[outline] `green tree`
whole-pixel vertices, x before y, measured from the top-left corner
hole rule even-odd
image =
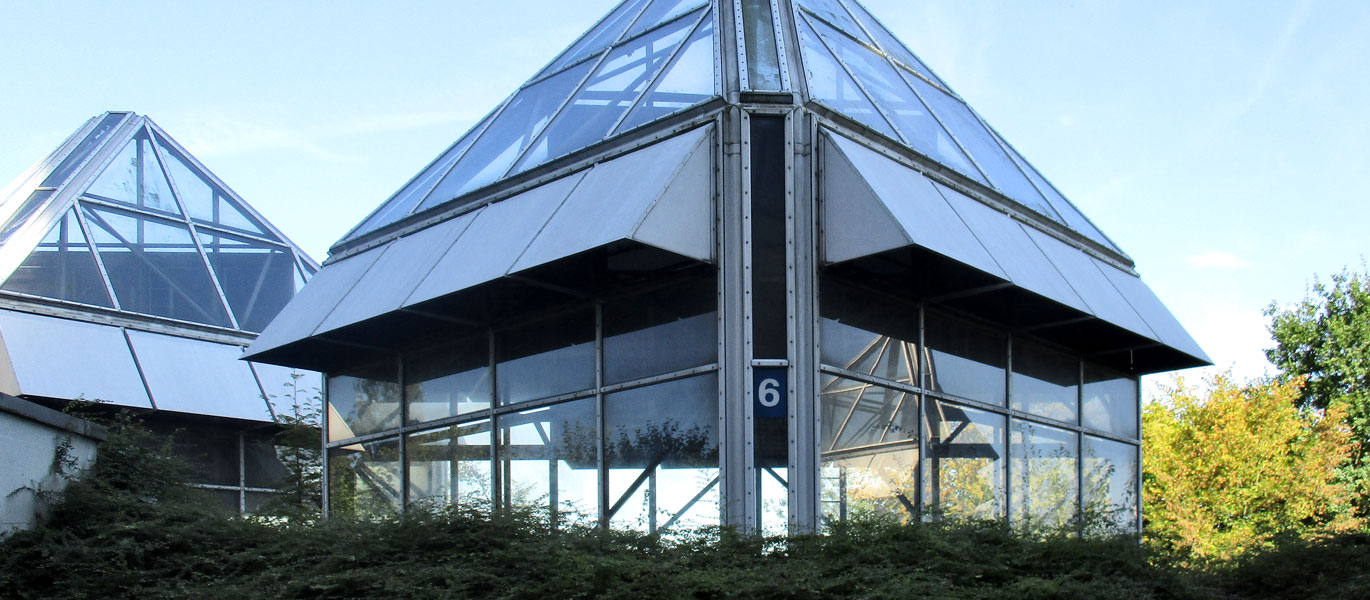
[[[1294,401],[1303,392],[1301,380],[1238,385],[1227,376],[1216,376],[1205,391],[1178,381],[1165,397],[1147,405],[1143,413],[1145,450],[1143,497],[1148,536],[1162,547],[1188,554],[1199,560],[1226,559],[1266,544],[1276,534],[1290,532],[1302,535],[1351,529],[1359,525],[1350,508],[1351,492],[1339,481],[1334,471],[1351,452],[1350,433],[1343,422],[1344,414],[1335,406],[1325,411],[1297,408]]]
[[[1305,300],[1286,308],[1271,304],[1264,313],[1271,318],[1270,330],[1276,346],[1266,351],[1266,356],[1280,371],[1280,380],[1287,381],[1303,378],[1307,383],[1297,401],[1299,407],[1323,409],[1336,405],[1344,407],[1347,425],[1352,429],[1355,446],[1349,460],[1339,468],[1339,474],[1355,491],[1357,513],[1363,517],[1370,516],[1370,270],[1360,273],[1345,270],[1326,283],[1315,279]]]

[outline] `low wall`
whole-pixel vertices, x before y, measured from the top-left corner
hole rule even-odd
[[[16,529],[31,527],[37,522],[45,508],[39,493],[60,491],[66,485],[68,478],[95,461],[97,443],[105,437],[105,428],[9,395],[0,394],[0,468],[0,537]]]

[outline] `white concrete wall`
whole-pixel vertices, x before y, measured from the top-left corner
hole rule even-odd
[[[78,468],[88,467],[95,459],[97,442],[91,438],[0,409],[0,537],[15,529],[32,527],[44,507],[35,490],[58,491],[66,486],[66,478],[53,473],[54,457],[65,440],[70,442],[67,455],[75,459]]]

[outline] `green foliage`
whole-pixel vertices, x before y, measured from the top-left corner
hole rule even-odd
[[[1143,494],[1148,536],[1159,546],[1200,560],[1228,559],[1268,543],[1280,533],[1307,534],[1350,529],[1360,524],[1350,513],[1351,492],[1337,481],[1334,470],[1350,453],[1349,434],[1336,407],[1324,412],[1296,408],[1294,401],[1301,393],[1300,381],[1239,386],[1225,376],[1217,376],[1205,391],[1177,383],[1164,399],[1146,405],[1143,415],[1146,454]]]
[[[1330,282],[1314,281],[1306,298],[1291,307],[1281,308],[1273,304],[1264,311],[1271,320],[1270,331],[1277,346],[1266,351],[1266,356],[1280,371],[1280,377],[1286,381],[1304,378],[1307,384],[1298,400],[1300,406],[1321,409],[1339,405],[1344,408],[1346,422],[1354,433],[1355,449],[1340,471],[1341,478],[1356,490],[1358,515],[1370,518],[1370,269],[1363,273],[1347,271],[1332,276]]]
[[[322,499],[322,457],[320,424],[322,400],[320,389],[303,387],[300,382],[303,375],[293,372],[290,381],[286,382],[281,396],[268,399],[272,402],[276,421],[281,428],[273,440],[277,456],[285,468],[285,478],[274,486],[279,490],[258,512],[259,515],[298,519],[311,519],[321,515]]]

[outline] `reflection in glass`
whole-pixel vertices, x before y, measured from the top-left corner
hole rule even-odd
[[[1124,532],[1135,532],[1138,522],[1138,503],[1136,481],[1138,470],[1138,448],[1132,445],[1093,437],[1086,435],[1083,440],[1083,512],[1086,517],[1086,523],[1095,526],[1110,526]]]
[[[328,450],[329,514],[361,517],[380,516],[395,513],[401,508],[401,465],[399,461],[399,439],[352,445]]]
[[[492,383],[490,376],[488,336],[480,335],[442,345],[404,356],[405,385],[403,398],[407,406],[407,424],[419,423],[488,409],[491,405]]]
[[[256,332],[262,331],[267,325],[294,296],[295,262],[293,252],[288,248],[237,236],[217,233],[207,229],[199,229],[200,241],[206,255],[241,329]]]
[[[866,29],[874,36],[879,47],[895,61],[935,82],[942,87],[946,87],[924,64],[870,14],[865,9],[859,2],[848,2],[848,6]]]
[[[835,0],[799,0],[797,4],[846,33],[866,44],[871,44],[865,34],[842,6]]]
[[[493,484],[491,462],[492,431],[488,419],[410,435],[406,438],[406,457],[408,473],[408,500],[412,503],[436,506],[451,505],[489,509],[493,500]]]
[[[719,524],[718,387],[716,374],[709,374],[605,395],[604,455],[608,472],[610,524],[650,532],[673,528],[694,528]]]
[[[905,341],[867,331],[825,317],[821,322],[821,354],[823,364],[909,385],[916,385],[917,357],[916,341]]]
[[[400,387],[398,381],[398,369],[395,361],[383,360],[359,368],[329,376],[327,384],[329,441],[338,441],[400,427]]]
[[[556,72],[592,54],[596,54],[622,37],[625,31],[642,12],[647,0],[627,0],[618,6],[614,11],[599,22],[594,29],[584,35],[551,64],[538,74],[537,78]]]
[[[991,519],[1003,516],[1005,497],[1005,465],[1004,438],[1005,416],[932,399],[927,406],[928,442],[927,478],[929,483],[929,503],[941,513],[958,516]]]
[[[899,136],[875,107],[844,68],[821,42],[818,36],[804,19],[798,19],[798,25],[803,58],[810,95],[816,100],[842,114],[858,121],[890,138],[898,140]]]
[[[177,216],[181,214],[149,137],[145,131],[126,145],[87,190],[86,194],[102,199]]]
[[[696,105],[718,95],[714,60],[712,15],[706,15],[694,34],[679,53],[672,64],[668,66],[616,131],[622,132]]]
[[[34,250],[3,284],[4,290],[106,307],[113,307],[91,250],[82,231],[74,208],[55,224]]]
[[[919,423],[917,397],[910,393],[838,377],[828,377],[824,382],[820,399],[822,466],[822,487],[824,514],[829,519],[882,515],[905,518],[916,513],[918,478],[918,448]]]
[[[598,520],[598,477],[597,473],[598,431],[594,398],[588,398],[498,417],[498,458],[500,471],[501,501],[505,506],[535,507],[547,510],[552,523],[590,525]]]
[[[934,391],[994,404],[1003,405],[1006,398],[1005,383],[1005,371],[1007,367],[1007,337],[999,331],[930,310],[925,315],[927,387]]]
[[[650,6],[646,8],[633,26],[623,37],[629,39],[649,29],[666,22],[696,7],[703,6],[706,2],[699,0],[653,0]]]
[[[604,323],[604,375],[606,384],[613,384],[710,364],[717,361],[717,328],[716,297],[713,286],[692,282],[684,285],[606,302],[602,311]]]
[[[779,91],[782,87],[779,58],[770,0],[741,0],[742,15],[748,75],[749,89],[761,91]]]
[[[788,469],[780,466],[764,466],[757,469],[759,516],[761,533],[766,536],[786,535],[789,531],[789,522]]]
[[[90,228],[92,240],[113,286],[121,308],[136,312],[224,327],[229,325],[226,311],[218,295],[205,262],[195,245],[187,226],[165,221],[141,214],[130,214],[84,205],[84,217]]]
[[[284,483],[289,474],[286,466],[281,459],[271,437],[262,435],[244,434],[243,461],[244,480],[248,487],[273,488]]]
[[[1139,410],[1137,381],[1124,374],[1086,362],[1084,372],[1083,403],[1081,407],[1081,418],[1083,426],[1134,438],[1138,436],[1138,414]]]
[[[499,404],[508,404],[591,389],[595,384],[595,328],[593,312],[577,311],[565,316],[524,325],[497,334],[497,385]]]
[[[1077,486],[1077,434],[1071,432],[1013,418],[1011,425],[1011,449],[1010,456],[1012,520],[1017,524],[1029,528],[1051,528],[1067,526],[1076,515],[1079,490]]]
[[[1080,363],[1075,357],[1020,339],[1015,339],[1013,350],[1013,371],[1011,383],[1013,408],[1045,417],[1069,423],[1076,423],[1080,372]]]

